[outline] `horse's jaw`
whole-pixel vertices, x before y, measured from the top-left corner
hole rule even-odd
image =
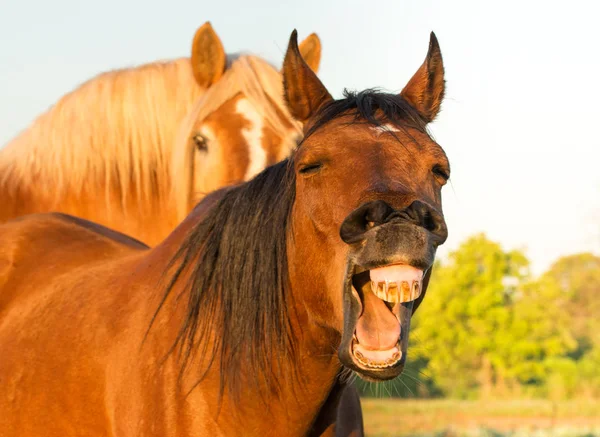
[[[406,223],[396,222],[380,226],[367,233],[363,240],[353,245],[348,259],[343,289],[344,323],[341,342],[338,355],[343,365],[353,370],[364,379],[378,381],[393,379],[402,373],[406,361],[411,318],[414,311],[422,299],[428,283],[428,273],[433,263],[438,242],[433,234],[423,228]]]
[[[423,273],[417,274],[417,279],[411,280],[409,285],[406,275],[402,276],[396,273],[405,273],[400,265],[383,266],[370,270],[351,262],[348,265],[344,289],[344,329],[338,355],[343,365],[353,370],[364,379],[375,382],[393,379],[402,373],[406,360],[411,319],[414,301],[420,295]],[[381,283],[373,272],[379,270],[390,270],[388,279],[397,279]],[[410,271],[411,267],[405,265],[405,269]]]

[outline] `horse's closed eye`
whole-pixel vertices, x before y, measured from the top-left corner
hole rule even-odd
[[[440,178],[445,182],[449,180],[450,176],[448,172],[440,165],[437,164],[433,166],[432,171],[435,176]]]
[[[310,164],[307,164],[302,166],[299,170],[300,173],[304,175],[309,175],[318,172],[322,167],[322,163],[314,163]]]

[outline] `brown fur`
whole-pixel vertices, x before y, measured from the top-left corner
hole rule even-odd
[[[345,327],[341,285],[352,247],[340,239],[340,228],[365,199],[384,199],[400,209],[417,199],[440,211],[442,182],[431,170],[436,166],[449,167],[443,151],[420,127],[405,126],[393,134],[376,132],[370,122],[355,122],[361,108],[327,119],[327,108],[335,108],[335,102],[325,102],[323,109],[311,114],[307,124],[315,127],[289,161],[273,166],[248,183],[212,193],[159,245],[149,250],[140,243],[84,221],[55,214],[34,215],[0,225],[0,377],[0,428],[6,437],[103,436],[299,436],[335,432],[335,415],[340,399],[336,392],[342,363],[335,352]],[[209,249],[207,240],[196,242],[194,238],[207,222],[221,228],[232,219],[240,226],[215,237],[208,228],[213,243],[234,250],[237,241],[257,242],[265,228],[272,240],[264,242],[269,249],[285,244],[289,282],[274,294],[286,292],[289,319],[277,320],[281,314],[263,314],[266,326],[272,328],[271,317],[293,342],[293,351],[274,350],[265,358],[272,368],[254,372],[256,361],[243,361],[230,376],[245,382],[237,398],[230,389],[218,397],[225,360],[232,352],[233,344],[223,343],[222,318],[243,329],[262,310],[259,304],[278,298],[242,284],[219,291],[216,301],[203,293],[216,290],[199,290],[185,286],[199,268],[197,257]],[[179,337],[193,305],[197,305],[201,325],[210,327],[208,343],[218,345],[222,354],[195,354],[182,377],[179,351],[168,352]],[[267,276],[277,265],[261,265],[259,261],[273,258],[271,251],[252,253],[240,249],[243,262],[217,258],[214,274],[234,277],[253,260]],[[300,83],[286,76],[287,93],[299,95],[307,82],[301,102],[309,103],[326,92],[316,77]],[[202,305],[213,301],[217,310],[224,298],[234,299],[240,289],[255,293],[254,298],[235,304],[245,312],[210,311]],[[294,33],[284,63],[302,66]],[[180,266],[182,275],[165,295],[163,282]],[[190,249],[192,258],[180,260],[174,254]],[[264,188],[269,185],[286,198],[277,198]],[[280,228],[273,216],[285,217],[286,227]],[[259,339],[265,345],[278,335],[271,330],[268,338]],[[255,343],[238,343],[236,347],[251,350]],[[304,171],[316,162],[323,163],[317,170]],[[282,186],[281,172],[292,186]],[[192,341],[193,350],[207,350]],[[279,214],[286,203],[290,212]],[[273,371],[273,379],[263,377]]]

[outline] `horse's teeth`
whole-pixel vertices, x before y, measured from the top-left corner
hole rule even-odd
[[[402,281],[401,286],[401,298],[402,302],[406,302],[411,300],[410,291],[410,287],[407,281]]]
[[[420,281],[412,281],[412,285],[406,281],[398,282],[393,282],[383,281],[378,283],[371,281],[371,290],[379,299],[392,303],[403,303],[412,301],[418,298],[421,293],[421,286]]]
[[[388,289],[388,297],[387,301],[390,302],[397,302],[399,301],[398,288],[397,283],[393,282],[395,283],[391,283]]]
[[[412,292],[412,299],[414,300],[420,297],[420,284],[418,281],[414,281],[413,283]]]

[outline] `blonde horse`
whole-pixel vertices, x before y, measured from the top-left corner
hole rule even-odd
[[[300,134],[300,126],[290,115],[282,99],[283,94],[281,74],[264,60],[248,55],[228,57],[218,36],[208,21],[196,31],[192,46],[191,57],[103,73],[66,95],[0,151],[0,222],[31,213],[57,211],[85,218],[132,236],[151,245],[158,243],[182,220],[205,194],[226,185],[248,180],[264,168],[288,156]],[[301,53],[314,71],[320,63],[321,46],[317,36],[313,33],[301,45]]]

